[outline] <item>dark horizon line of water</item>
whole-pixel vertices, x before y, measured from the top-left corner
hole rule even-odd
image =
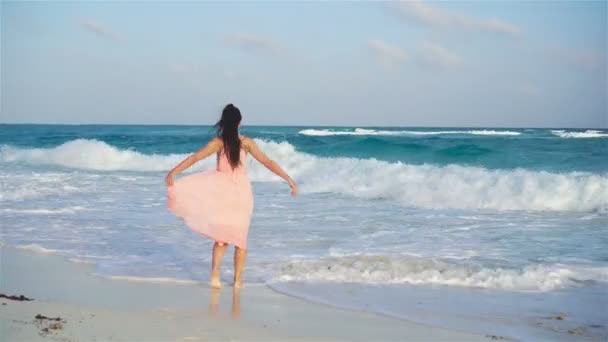
[[[602,127],[548,127],[504,126],[393,126],[395,125],[383,126],[355,125],[351,126],[335,125],[284,125],[262,124],[246,124],[245,127],[265,127],[288,128],[394,128],[417,129],[507,129],[523,130],[525,129],[542,130],[558,130],[562,129],[575,130],[608,130],[608,126]],[[213,127],[215,124],[174,124],[152,123],[143,123],[139,124],[129,123],[26,123],[12,123],[0,122],[0,126],[72,126],[117,127],[121,126],[146,127],[157,127],[161,126],[170,127]]]

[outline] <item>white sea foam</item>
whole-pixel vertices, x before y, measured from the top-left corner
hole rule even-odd
[[[457,165],[440,166],[432,165],[411,165],[398,162],[394,163],[369,159],[319,157],[296,151],[290,143],[257,140],[260,147],[272,158],[279,161],[290,174],[301,183],[302,193],[337,193],[369,199],[387,199],[397,201],[407,207],[475,209],[572,211],[606,211],[608,207],[608,175],[576,172],[566,173],[554,173],[521,169],[509,170],[491,170],[483,168]],[[78,139],[50,149],[21,149],[5,146],[0,149],[0,161],[69,166],[73,168],[95,170],[167,171],[187,155],[147,155],[135,151],[118,149],[100,141]],[[250,178],[254,181],[281,181],[277,177],[249,158]],[[7,188],[0,191],[0,199],[15,197],[13,190]],[[67,186],[64,181],[50,182],[45,181],[46,187],[61,188]],[[212,157],[202,163],[205,168],[213,167]],[[41,191],[37,184],[35,189],[17,189],[16,191]],[[80,186],[73,191],[81,191]]]
[[[579,131],[552,130],[551,133],[554,135],[564,138],[599,138],[608,137],[608,133],[603,131],[597,130],[587,130],[583,132]]]
[[[299,131],[299,134],[311,136],[326,136],[349,135],[359,135],[363,136],[368,135],[384,135],[388,136],[395,135],[436,135],[451,134],[474,135],[506,136],[516,136],[521,134],[520,132],[510,131],[484,130],[467,130],[439,131],[419,131],[403,130],[397,131],[356,128],[355,130],[351,131],[327,129],[306,129]]]
[[[95,175],[87,175],[75,173],[49,172],[30,172],[26,173],[10,174],[10,181],[5,181],[1,182],[0,193],[0,201],[21,201],[53,196],[65,196],[65,195],[89,191],[95,188],[95,179],[99,176]],[[51,213],[49,209],[40,209],[36,214]],[[0,161],[2,158],[2,152],[0,148]],[[32,160],[31,163],[36,163],[36,160]],[[22,209],[10,209],[14,211]],[[35,214],[37,212],[30,212]]]
[[[97,276],[117,280],[124,280],[134,282],[140,282],[163,283],[181,284],[185,285],[200,284],[202,283],[200,281],[188,280],[172,278],[164,277],[147,277],[125,276],[110,276],[94,274]]]
[[[302,192],[327,192],[344,194],[362,198],[395,200],[406,206],[426,208],[492,209],[505,210],[602,211],[608,210],[608,176],[585,173],[566,173],[562,174],[520,169],[512,170],[489,170],[484,168],[455,165],[442,166],[426,165],[412,165],[400,163],[390,163],[373,159],[337,158],[322,158],[295,151],[292,145],[286,142],[282,143],[258,141],[259,145],[273,158],[280,161],[294,178],[301,181]],[[252,180],[269,181],[279,179],[257,165],[250,167]]]
[[[282,266],[276,280],[283,281],[333,282],[346,283],[383,284],[436,284],[441,285],[529,291],[547,291],[575,285],[577,281],[583,281],[598,278],[598,273],[606,273],[608,269],[597,270],[590,272],[583,268],[569,267],[562,265],[530,265],[520,269],[491,268],[466,266],[439,260],[405,257],[398,257],[359,255],[345,257],[290,261]],[[605,280],[600,277],[600,281]]]
[[[299,134],[313,136],[325,136],[348,135],[398,135],[401,133],[398,131],[383,131],[357,128],[353,131],[339,131],[327,129],[306,129],[299,131]]]
[[[75,206],[73,207],[69,207],[58,209],[19,209],[5,208],[0,210],[0,212],[7,213],[25,214],[40,215],[44,215],[67,214],[73,214],[79,211],[87,210],[86,208],[79,206]]]
[[[68,261],[81,264],[95,265],[96,263],[94,261],[78,259],[79,258],[69,258]]]
[[[47,248],[41,246],[37,244],[28,244],[26,245],[19,245],[15,247],[18,249],[25,250],[37,253],[46,254],[57,254],[61,251]]]
[[[486,130],[474,130],[470,131],[467,131],[467,134],[478,135],[488,135],[507,136],[514,136],[521,135],[521,132],[510,131],[506,131]],[[457,134],[462,134],[460,133],[454,133]]]
[[[140,171],[157,171],[168,170],[187,155],[147,155],[135,151],[120,149],[101,141],[84,139],[76,139],[53,148],[41,148],[25,149],[4,145],[0,149],[0,162],[19,162],[42,165],[55,165],[81,169],[111,171],[117,170]]]

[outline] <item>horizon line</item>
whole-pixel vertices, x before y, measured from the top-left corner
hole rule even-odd
[[[439,126],[431,125],[427,126],[415,125],[410,126],[402,125],[354,125],[350,126],[342,125],[288,125],[266,124],[248,124],[243,127],[296,127],[319,128],[488,128],[511,129],[585,129],[589,130],[598,129],[603,130],[608,129],[608,125],[603,127],[577,127],[555,126],[481,126],[477,125],[469,126]],[[213,127],[215,124],[176,124],[154,123],[42,123],[26,122],[18,123],[0,122],[0,125],[27,125],[31,126],[36,125],[61,126],[176,126],[199,127]]]

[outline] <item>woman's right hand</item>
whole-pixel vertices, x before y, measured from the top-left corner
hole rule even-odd
[[[291,188],[291,194],[292,196],[296,196],[298,193],[298,187],[296,183],[292,180],[291,181],[290,179],[289,184]]]

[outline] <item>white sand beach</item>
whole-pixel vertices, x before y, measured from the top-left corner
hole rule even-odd
[[[484,336],[433,327],[371,314],[318,305],[276,293],[262,285],[250,285],[236,292],[227,284],[221,291],[211,290],[206,284],[140,281],[104,278],[91,274],[93,265],[71,262],[58,255],[34,253],[4,246],[0,250],[1,255],[0,292],[6,295],[24,295],[33,301],[19,301],[2,298],[0,308],[0,335],[3,341],[42,341],[46,340],[67,341],[153,341],[298,340],[454,341],[470,341],[491,340],[492,336]],[[35,319],[37,314],[61,320]]]

